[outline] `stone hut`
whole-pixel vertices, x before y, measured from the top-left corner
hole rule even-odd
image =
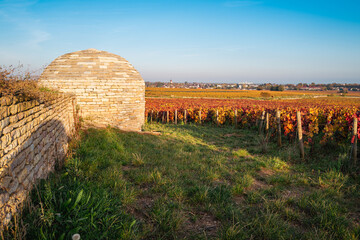
[[[117,55],[105,51],[101,51],[94,49],[89,49],[65,54],[55,59],[44,71],[39,79],[39,84],[44,87],[64,92],[75,94],[77,103],[81,110],[81,115],[86,121],[90,121],[96,124],[114,126],[124,130],[139,131],[144,123],[145,99],[145,83],[138,71],[125,59]]]

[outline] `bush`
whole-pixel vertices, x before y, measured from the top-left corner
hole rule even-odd
[[[19,98],[23,98],[29,100],[38,100],[42,101],[51,100],[57,96],[53,93],[56,93],[56,91],[52,91],[48,89],[44,88],[40,88],[37,83],[37,77],[29,72],[22,71],[22,65],[20,65],[16,67],[10,66],[8,67],[0,66],[0,97],[7,96],[15,96]]]
[[[284,86],[282,85],[274,85],[276,86],[271,86],[270,90],[273,91],[284,91]]]
[[[271,97],[271,94],[267,92],[261,92],[260,95],[262,97],[267,97],[265,98]]]

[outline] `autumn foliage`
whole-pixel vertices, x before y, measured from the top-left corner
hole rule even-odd
[[[270,114],[270,128],[275,129],[276,123],[275,116],[278,109],[281,114],[281,125],[284,135],[291,140],[295,138],[296,134],[296,112],[301,110],[303,132],[305,137],[305,143],[312,144],[315,137],[320,137],[320,143],[324,144],[329,141],[342,142],[349,138],[352,130],[353,118],[357,117],[360,124],[360,102],[358,99],[344,98],[309,99],[287,100],[267,100],[233,99],[229,100],[225,99],[206,99],[192,98],[172,99],[146,98],[146,115],[149,119],[162,121],[169,111],[169,121],[173,122],[175,118],[175,109],[178,113],[178,121],[184,121],[184,110],[187,110],[187,122],[200,123],[200,109],[202,123],[217,123],[220,125],[237,123],[237,126],[244,128],[254,126],[264,110]],[[360,125],[358,128],[358,137],[360,140]],[[237,116],[235,119],[235,110],[237,110]],[[219,115],[216,119],[216,111]]]
[[[14,66],[0,66],[0,97],[7,96],[15,96],[18,98],[34,99],[42,101],[47,101],[56,98],[56,92],[45,88],[39,87],[37,83],[37,78],[34,74],[27,71],[24,71],[22,65],[12,67]]]
[[[247,90],[225,89],[197,89],[175,88],[164,88],[146,87],[146,97],[173,98],[205,98],[228,99],[250,98],[253,99],[260,98],[264,99],[285,98],[305,98],[319,96],[336,95],[340,94],[335,91],[301,91],[297,90],[295,91],[289,90],[285,91],[253,90]],[[347,95],[356,96],[360,96],[360,92],[348,92]]]

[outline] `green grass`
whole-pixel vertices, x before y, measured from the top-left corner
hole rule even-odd
[[[42,181],[32,193],[29,202],[25,206],[21,219],[5,233],[5,238],[14,238],[14,232],[19,236],[26,235],[26,239],[71,239],[72,234],[79,233],[82,239],[328,239],[356,239],[360,238],[359,215],[360,203],[359,178],[350,174],[341,172],[341,165],[337,164],[339,154],[335,151],[325,154],[318,153],[306,163],[299,162],[296,146],[290,145],[278,149],[274,143],[270,142],[267,147],[267,152],[264,154],[255,130],[235,130],[230,127],[221,127],[190,125],[163,125],[154,123],[145,126],[146,131],[161,131],[161,136],[122,132],[115,129],[90,129],[82,133],[82,138],[73,157],[67,160],[64,168],[59,172],[51,176],[49,181]]]

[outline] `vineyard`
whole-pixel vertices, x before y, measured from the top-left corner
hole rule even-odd
[[[319,142],[322,144],[332,141],[338,143],[347,142],[351,136],[354,118],[358,119],[357,137],[360,138],[360,103],[359,99],[353,98],[335,98],[313,99],[289,100],[269,100],[233,99],[229,100],[225,99],[199,99],[195,98],[181,99],[169,99],[147,98],[146,103],[146,115],[149,121],[200,123],[212,123],[220,125],[235,125],[240,128],[248,128],[259,126],[259,121],[264,113],[268,113],[270,130],[276,128],[276,111],[280,110],[280,122],[283,135],[290,141],[296,137],[297,111],[301,112],[301,120],[304,137],[304,144],[311,145]]]
[[[275,91],[263,90],[259,91],[249,90],[243,90],[221,89],[195,89],[173,88],[164,88],[146,87],[146,97],[167,98],[220,98],[231,99],[248,98],[252,99],[293,98],[305,98],[318,97],[337,96],[341,94],[336,91]],[[349,96],[360,96],[360,92],[350,92],[346,94]]]

